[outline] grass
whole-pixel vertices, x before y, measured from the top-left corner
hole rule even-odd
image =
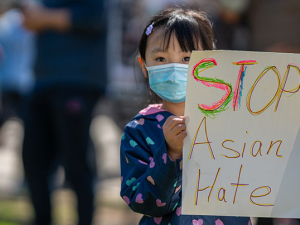
[[[32,220],[33,216],[33,210],[30,201],[27,197],[14,197],[12,198],[4,199],[0,200],[0,225],[22,225],[27,224]]]
[[[94,215],[94,224],[116,225],[120,224],[125,225],[134,225],[138,224],[140,215],[132,212],[126,204],[122,201],[120,197],[117,198],[116,196],[109,201],[107,197],[108,193],[104,192],[103,194],[98,194],[95,203],[96,207]],[[0,225],[30,225],[34,217],[34,214],[31,202],[28,196],[22,196],[6,197],[0,196]],[[53,213],[52,211],[53,219],[53,225],[74,225],[77,221],[77,217],[76,206],[77,204],[74,192],[69,189],[59,189],[52,194]]]

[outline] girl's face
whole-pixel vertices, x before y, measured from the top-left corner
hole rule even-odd
[[[147,67],[159,65],[172,63],[176,63],[189,64],[190,56],[191,56],[191,52],[183,52],[175,35],[176,34],[172,34],[170,39],[170,43],[169,44],[168,49],[164,49],[163,42],[163,38],[164,36],[162,28],[156,30],[152,33],[150,35],[147,40],[147,46],[145,54],[145,59],[146,65]],[[139,57],[139,61],[141,65],[144,74],[146,78],[148,78],[148,74],[143,61]]]

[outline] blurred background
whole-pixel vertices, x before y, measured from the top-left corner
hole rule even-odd
[[[201,10],[206,11],[212,21],[217,41],[217,49],[282,52],[300,53],[300,0],[294,0],[150,0],[108,0],[105,4],[105,17],[104,21],[106,29],[102,32],[105,37],[105,59],[94,58],[94,64],[104,60],[103,74],[98,79],[107,79],[105,90],[98,98],[94,107],[89,132],[92,142],[90,149],[90,162],[94,171],[95,209],[92,224],[117,225],[131,225],[138,224],[140,216],[132,212],[119,196],[120,187],[119,144],[124,125],[147,104],[147,92],[135,57],[140,36],[150,16],[169,6],[183,4]],[[38,80],[34,68],[37,61],[38,51],[36,43],[39,38],[41,31],[34,31],[23,26],[24,18],[24,5],[29,0],[0,0],[0,114],[0,225],[31,225],[34,218],[34,212],[24,174],[22,156],[25,125],[23,113],[29,108],[27,98],[31,95]],[[65,178],[65,171],[59,164],[53,173],[53,193],[51,197],[53,222],[54,225],[75,225],[78,219],[76,209],[76,197]],[[297,220],[276,219],[273,224],[300,224]],[[257,219],[253,217],[253,224],[258,224]],[[269,220],[259,224],[272,224]],[[82,59],[77,59],[72,63],[77,64]],[[34,0],[38,5],[42,1]],[[51,1],[44,1],[50,5]],[[76,109],[77,104],[71,106]]]

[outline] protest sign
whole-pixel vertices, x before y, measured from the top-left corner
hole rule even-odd
[[[259,217],[282,217],[295,218],[300,217],[300,199],[298,195],[300,188],[300,95],[299,91],[300,63],[300,54],[229,51],[193,51],[189,66],[185,112],[188,135],[184,141],[183,160],[183,184],[182,213],[196,215],[252,216]]]

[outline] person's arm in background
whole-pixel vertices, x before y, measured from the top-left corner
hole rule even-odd
[[[221,10],[221,19],[222,19],[224,23],[232,25],[240,22],[241,16],[247,9],[249,5],[251,0],[218,0]]]
[[[48,8],[33,2],[30,2],[22,7],[22,9],[24,16],[23,25],[28,29],[35,32],[41,32],[45,30],[49,30],[66,31],[70,30],[72,28],[71,17],[71,13],[69,9],[65,8]]]
[[[3,50],[1,44],[0,45],[0,67],[3,59],[3,53],[4,55]]]
[[[103,14],[104,10],[104,1],[98,0],[85,0],[75,4],[68,7],[62,8],[48,8],[42,5],[32,2],[29,3],[23,6],[22,10],[24,14],[24,20],[23,25],[28,29],[36,32],[40,32],[46,30],[67,31],[74,30],[78,30],[82,32],[97,32],[101,31],[104,23],[104,18]]]

